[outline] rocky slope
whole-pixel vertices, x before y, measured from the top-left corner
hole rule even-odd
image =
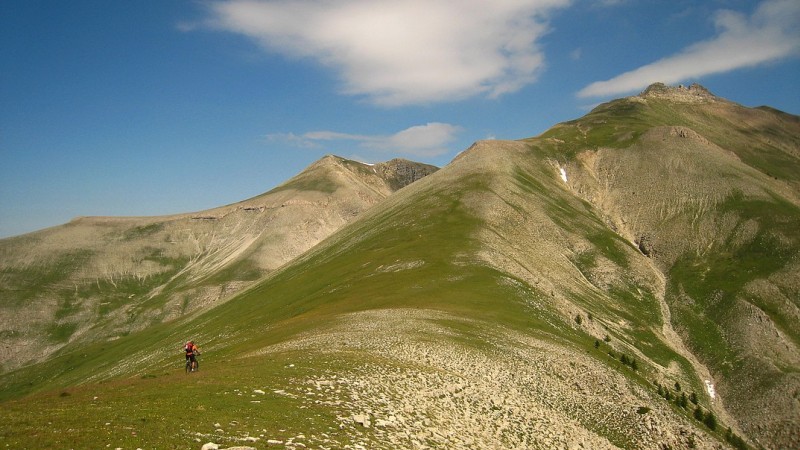
[[[602,361],[586,356],[584,351],[539,337],[434,310],[382,310],[340,315],[334,326],[322,332],[312,332],[280,345],[261,350],[262,355],[288,351],[335,354],[358,352],[365,362],[347,371],[321,369],[279,393],[307,400],[307,405],[323,402],[333,407],[337,413],[338,426],[345,431],[339,440],[325,442],[319,433],[308,433],[309,440],[340,448],[362,441],[366,448],[524,448],[528,449],[581,448],[602,449],[625,448],[688,448],[690,444],[700,448],[719,447],[715,439],[696,427],[691,418],[678,415],[647,386],[629,378],[630,373],[612,370]],[[471,327],[486,348],[482,349],[458,342],[459,333],[440,322],[449,322]],[[366,433],[370,427],[376,430],[374,436]],[[434,341],[425,336],[438,336]],[[208,436],[217,440],[224,436]]]
[[[714,381],[720,402],[757,442],[768,447],[797,447],[800,443],[797,427],[800,416],[800,300],[800,119],[768,108],[751,109],[717,97],[698,85],[675,88],[656,84],[637,96],[605,104],[580,120],[560,125],[529,143],[553,151],[553,157],[569,176],[566,186],[598,209],[609,226],[647,255],[664,280],[663,295],[671,322],[685,344],[710,371],[704,376]],[[604,146],[591,143],[601,134],[605,140]]]
[[[269,192],[242,202],[205,211],[162,217],[82,217],[62,226],[0,241],[0,368],[7,370],[44,358],[71,342],[114,338],[214,306],[305,251],[393,192],[435,171],[436,167],[398,159],[372,166],[329,155],[309,167],[305,171]]]

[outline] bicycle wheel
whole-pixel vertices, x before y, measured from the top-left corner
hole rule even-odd
[[[185,370],[187,374],[191,372],[191,360],[187,358],[185,366]]]

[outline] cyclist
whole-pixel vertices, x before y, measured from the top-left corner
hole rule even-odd
[[[190,364],[191,370],[192,372],[197,370],[197,364],[196,355],[200,354],[199,348],[195,345],[193,341],[189,340],[184,346],[184,350],[186,359],[188,364]]]

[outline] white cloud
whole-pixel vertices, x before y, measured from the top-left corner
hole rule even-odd
[[[761,3],[752,16],[748,17],[740,13],[728,10],[718,11],[713,19],[719,33],[712,39],[694,44],[675,54],[608,80],[591,83],[577,93],[578,97],[600,97],[633,92],[657,81],[673,84],[690,79],[755,66],[800,54],[800,3],[796,0],[769,0]]]
[[[251,37],[267,50],[294,57],[311,58],[337,71],[342,81],[342,92],[349,95],[364,96],[374,103],[391,106],[447,101],[479,95],[494,97],[517,90],[534,81],[544,59],[536,41],[548,31],[547,20],[550,13],[569,4],[571,0],[495,0],[490,4],[483,0],[332,0],[328,1],[298,0],[257,1],[253,0],[227,0],[211,4],[213,27]]]
[[[414,126],[390,135],[366,135],[345,133],[330,131],[311,131],[298,136],[292,133],[274,134],[267,135],[267,139],[283,141],[305,148],[323,148],[322,142],[350,141],[355,142],[360,149],[374,151],[419,157],[431,157],[441,155],[450,150],[446,147],[454,141],[458,133],[462,131],[461,127],[444,123],[433,122],[425,125]]]

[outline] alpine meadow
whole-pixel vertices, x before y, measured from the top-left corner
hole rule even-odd
[[[155,217],[83,217],[59,226],[0,240],[0,442],[9,448],[75,448],[564,449],[800,448],[800,117],[768,107],[749,108],[716,96],[701,86],[668,86],[657,82],[638,95],[603,103],[579,119],[558,124],[539,136],[514,141],[486,140],[475,143],[442,168],[400,159],[372,165],[329,155],[273,190],[241,202],[205,211]],[[191,338],[202,348],[198,373],[184,373],[181,345]]]

